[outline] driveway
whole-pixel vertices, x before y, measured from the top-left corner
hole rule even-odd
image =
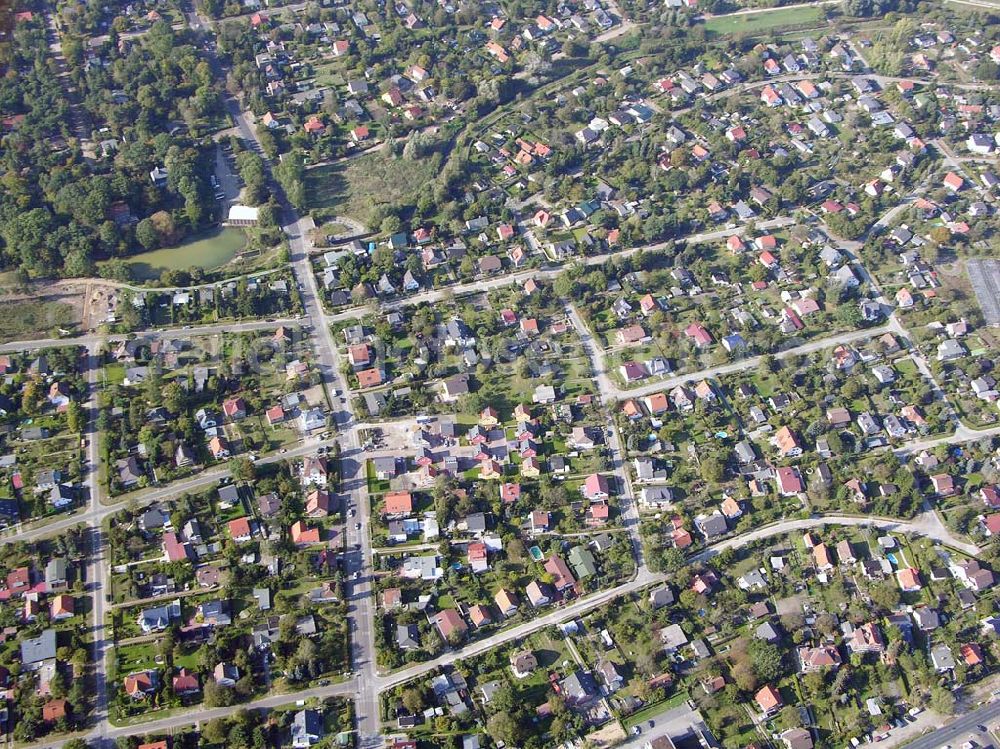
[[[699,711],[690,707],[688,701],[683,704],[669,708],[640,723],[641,733],[638,735],[629,735],[628,740],[618,746],[630,749],[640,749],[655,738],[666,735],[675,738],[682,737],[693,731],[698,732],[704,725],[704,721]]]

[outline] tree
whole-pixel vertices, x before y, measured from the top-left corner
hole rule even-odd
[[[731,675],[737,687],[744,693],[748,694],[754,691],[759,683],[756,675],[750,663],[745,660],[739,660],[731,667]]]
[[[184,391],[178,382],[175,380],[169,383],[163,388],[162,395],[163,406],[172,414],[179,414],[185,410],[186,396]]]
[[[870,594],[873,603],[884,611],[891,611],[900,603],[900,593],[898,588],[894,583],[886,581],[881,583],[872,590]]]
[[[511,713],[505,712],[499,712],[490,717],[487,723],[488,730],[491,736],[502,741],[509,746],[520,746],[522,743],[523,731],[521,726],[517,719]]]
[[[25,384],[22,393],[22,401],[21,406],[23,411],[30,415],[37,414],[42,394],[40,381],[36,379],[30,379]]]
[[[209,721],[204,724],[202,730],[202,738],[211,744],[218,745],[222,744],[226,741],[227,729],[226,720],[223,718],[217,718]]]
[[[252,482],[256,477],[256,468],[254,463],[245,457],[239,457],[229,461],[230,471],[234,481],[241,481]]]
[[[404,691],[402,697],[402,703],[405,709],[411,714],[419,713],[423,710],[424,702],[424,697],[420,690],[413,688],[409,688]]]
[[[931,688],[930,705],[933,710],[939,714],[946,716],[954,714],[956,705],[956,698],[952,692],[940,686],[935,686]]]
[[[82,433],[85,427],[86,421],[84,411],[81,405],[75,401],[71,401],[67,408],[67,424],[70,431],[77,433]]]
[[[136,240],[147,250],[151,250],[159,247],[159,235],[154,226],[150,218],[144,218],[137,223],[135,230]]]
[[[277,164],[274,170],[276,178],[284,190],[287,198],[296,208],[301,210],[305,205],[305,197],[304,176],[305,172],[303,160],[301,154],[297,152],[293,152]]]
[[[748,647],[748,654],[754,672],[761,681],[769,682],[778,679],[784,671],[783,654],[777,646],[762,640],[754,638]]]
[[[227,687],[219,685],[214,679],[207,679],[203,688],[203,693],[205,704],[210,707],[223,707],[232,704],[233,694],[232,690]]]
[[[801,718],[797,707],[791,705],[787,705],[781,709],[778,718],[779,726],[784,730],[795,728],[801,725]]]
[[[713,484],[717,484],[721,482],[725,475],[725,467],[723,462],[715,455],[709,455],[702,458],[700,463],[701,475],[706,482]]]

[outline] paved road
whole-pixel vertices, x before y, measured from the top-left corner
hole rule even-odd
[[[636,592],[647,586],[665,581],[668,575],[653,573],[644,567],[635,579],[614,588],[592,594],[573,603],[556,609],[540,617],[461,648],[450,651],[435,659],[384,675],[361,673],[356,681],[316,688],[290,695],[274,695],[233,707],[188,712],[157,721],[127,727],[107,728],[107,738],[142,734],[154,731],[172,731],[210,718],[224,716],[241,709],[263,709],[285,704],[295,699],[314,697],[318,699],[340,695],[360,695],[363,707],[365,695],[378,693],[422,676],[433,669],[472,657],[509,642],[523,639],[534,632],[583,615],[596,608],[604,606],[622,596]],[[707,561],[725,549],[741,547],[751,543],[788,533],[817,529],[825,525],[870,526],[885,531],[920,534],[970,553],[976,553],[976,547],[956,541],[936,523],[936,518],[918,517],[914,522],[863,516],[830,515],[782,521],[715,544],[691,556],[691,561]],[[368,734],[366,747],[374,747],[379,737]]]
[[[816,515],[806,518],[792,519],[761,527],[747,533],[724,540],[692,555],[690,562],[703,562],[730,548],[735,549],[760,540],[787,533],[812,530],[827,525],[859,527],[870,526],[886,532],[897,532],[925,536],[933,540],[955,548],[967,554],[976,555],[980,551],[976,545],[959,540],[944,527],[933,513],[922,513],[910,521],[876,517],[834,514],[828,515]]]
[[[828,5],[836,5],[840,3],[840,0],[818,0],[820,1],[787,5],[776,7],[748,8],[730,13],[718,14],[704,13],[703,18],[727,18],[737,16],[742,16],[779,11],[792,10],[801,8],[818,7]]]
[[[495,278],[451,286],[381,303],[380,307],[383,311],[398,309],[425,303],[432,303],[473,293],[481,293],[515,283],[522,283],[531,278],[538,280],[554,280],[568,268],[574,265],[593,266],[602,265],[612,258],[625,258],[640,252],[658,252],[677,244],[697,244],[724,240],[733,235],[743,236],[746,226],[738,226],[731,229],[726,228],[704,232],[700,232],[675,239],[586,257],[575,257],[565,263],[549,263],[549,267],[542,269],[532,269],[508,274]],[[354,307],[326,316],[328,323],[359,318],[366,313],[367,309]],[[783,228],[795,224],[795,218],[782,216],[756,223],[756,228],[760,230]],[[533,243],[538,243],[533,234],[524,234],[525,238]]]
[[[985,724],[1000,717],[1000,702],[992,702],[963,715],[946,725],[907,744],[907,749],[938,749],[948,744],[956,746],[965,741],[963,735],[976,730],[976,725]]]
[[[715,378],[721,375],[743,371],[757,367],[764,358],[764,354],[698,371],[672,376],[632,388],[621,388],[612,382],[608,394],[618,398],[634,398],[670,389],[678,385],[703,379]],[[839,334],[817,340],[772,354],[777,360],[814,353],[842,344],[858,342],[880,336],[894,328],[889,323],[876,327]]]
[[[945,165],[964,179],[976,192],[985,193],[986,191],[984,187],[974,175],[970,176],[963,165],[963,163],[957,158],[948,145],[943,139],[939,138],[930,141],[941,155]]]
[[[641,518],[629,471],[625,463],[625,454],[618,429],[610,410],[611,404],[608,399],[614,396],[613,384],[606,374],[603,354],[572,303],[567,301],[564,308],[580,339],[584,350],[590,361],[592,375],[596,380],[602,401],[609,407],[609,418],[605,433],[612,462],[612,472],[616,476],[623,491],[619,493],[618,504],[622,517],[622,524],[629,534],[632,546],[633,557],[636,561],[638,574],[641,578],[646,570],[646,564],[641,536],[639,530]]]
[[[347,384],[340,370],[335,343],[323,309],[321,299],[309,257],[307,231],[309,222],[303,220],[287,199],[271,172],[271,165],[245,113],[232,97],[227,97],[226,104],[239,135],[263,160],[272,191],[279,204],[282,228],[289,242],[290,257],[306,316],[312,327],[312,340],[333,419],[340,434],[341,464],[345,509],[357,513],[358,520],[351,524],[349,517],[344,534],[347,552],[347,570],[352,575],[347,584],[349,600],[348,621],[351,638],[352,669],[359,674],[358,687],[354,692],[356,721],[361,747],[375,747],[383,745],[378,708],[378,693],[374,688],[376,669],[375,634],[375,613],[371,546],[368,532],[370,504],[367,497],[365,463],[358,440]],[[219,71],[222,67],[214,51],[209,51],[210,64]],[[193,10],[188,14],[207,26],[210,20],[196,16]]]
[[[99,523],[106,517],[121,510],[132,497],[140,508],[155,502],[172,499],[184,493],[193,493],[232,475],[227,464],[198,473],[189,478],[166,485],[128,495],[111,504],[100,503],[99,507],[91,503],[86,510],[53,522],[26,528],[22,524],[19,528],[0,531],[0,543],[14,541],[32,541],[53,536],[80,525]],[[335,439],[322,440],[312,439],[296,447],[287,449],[284,453],[277,452],[258,458],[256,464],[268,464],[296,458],[315,453],[319,446],[331,447],[336,443]]]
[[[204,722],[217,718],[225,717],[242,708],[269,709],[292,704],[300,700],[323,699],[335,696],[351,696],[358,688],[357,681],[353,679],[348,681],[326,687],[273,695],[242,705],[217,708],[196,707],[185,709],[182,714],[159,720],[147,722],[137,726],[108,727],[106,734],[109,739],[113,739],[140,734],[165,732],[169,733],[181,727]]]
[[[301,326],[302,320],[295,318],[282,318],[271,320],[233,321],[215,324],[154,329],[125,334],[90,335],[70,338],[41,339],[14,341],[0,344],[0,353],[35,350],[43,348],[78,345],[85,346],[101,345],[106,342],[116,342],[133,338],[157,339],[162,338],[182,338],[227,333],[272,330],[281,326],[295,328]]]
[[[644,568],[635,579],[611,589],[595,593],[540,617],[459,649],[451,651],[435,659],[400,670],[378,679],[378,689],[382,691],[419,677],[432,669],[474,656],[511,641],[520,640],[541,629],[570,620],[609,603],[621,596],[635,592],[649,585],[666,581],[669,575],[651,572]],[[937,523],[936,518],[922,515],[911,521],[865,516],[829,515],[781,521],[717,543],[691,556],[689,561],[700,562],[709,560],[726,549],[736,549],[761,540],[794,532],[818,529],[825,525],[856,526],[870,526],[880,530],[922,535],[970,554],[978,553],[978,547],[957,540]]]
[[[967,442],[971,442],[982,439],[1000,436],[1000,426],[983,429],[974,429],[963,424],[953,434],[940,437],[917,440],[903,444],[893,450],[896,455],[903,457],[917,453],[943,445],[955,445]]]
[[[101,488],[99,478],[98,427],[99,403],[98,398],[99,346],[91,345],[88,350],[87,395],[86,407],[88,412],[86,463],[86,483],[90,497],[89,511],[95,513],[89,529],[90,559],[87,575],[87,587],[92,599],[92,618],[95,706],[94,718],[97,722],[99,736],[103,739],[108,711],[107,677],[110,643],[105,621],[105,594],[109,592],[108,577],[110,562],[107,545],[104,541],[99,518],[96,513],[101,507]]]
[[[291,260],[300,291],[342,451],[343,499],[353,514],[344,531],[349,574],[348,588],[352,667],[356,675],[347,682],[288,695],[272,695],[241,706],[195,710],[137,726],[112,727],[107,723],[106,662],[108,651],[103,626],[107,565],[99,523],[118,507],[101,505],[96,476],[96,411],[91,400],[88,455],[91,501],[86,511],[63,521],[15,535],[18,540],[32,540],[84,522],[91,526],[92,541],[89,580],[96,600],[93,612],[96,641],[98,724],[91,737],[101,744],[112,738],[156,731],[167,731],[246,708],[270,708],[300,699],[347,695],[355,697],[362,747],[381,746],[377,698],[381,691],[427,673],[433,668],[470,657],[584,613],[666,578],[647,569],[638,536],[638,518],[618,436],[612,429],[608,438],[614,469],[628,489],[622,503],[625,528],[632,537],[638,564],[636,577],[627,583],[596,593],[530,621],[445,654],[436,659],[388,674],[377,673],[374,642],[375,608],[372,586],[372,552],[368,530],[370,518],[364,471],[365,456],[358,443],[358,431],[344,378],[340,371],[336,345],[327,323],[334,319],[357,319],[365,310],[355,309],[330,316],[324,314],[307,251],[306,225],[271,181],[280,205],[281,224],[289,240]],[[871,526],[881,530],[921,534],[974,555],[978,547],[955,538],[930,511],[911,521],[840,515],[782,521],[718,543],[693,555],[692,560],[707,560],[727,548],[738,548],[773,536],[830,525]],[[627,390],[620,390],[606,373],[601,350],[571,305],[567,310],[583,341],[603,399],[654,392],[691,379],[711,377],[756,366],[760,356]],[[520,273],[419,295],[384,306],[391,308],[486,290],[532,277],[554,278],[564,267]],[[146,504],[212,483],[228,474],[228,468],[216,468],[171,486],[142,492],[139,502]],[[89,336],[85,338],[5,343],[0,351],[29,349],[47,345],[84,344],[92,350],[88,376],[93,398],[97,368],[93,357],[102,343],[118,337]],[[903,331],[892,316],[885,326],[813,342],[778,354],[783,357],[812,353],[839,343],[872,337],[888,330]],[[226,102],[239,135],[270,165],[245,114],[230,97]],[[955,436],[910,444],[905,450],[1000,434],[1000,428],[978,431],[960,425]],[[198,327],[197,334],[273,328],[280,324],[295,325],[293,320],[268,323],[260,321]],[[714,242],[745,231],[745,226],[699,233],[676,241],[683,243]],[[673,241],[579,260],[585,266],[601,265],[611,257],[664,249]],[[319,443],[312,441],[281,454],[266,456],[264,463],[313,453]],[[778,228],[795,222],[791,217],[781,217],[757,224],[758,229]],[[941,731],[963,732],[962,721],[988,720],[987,715],[974,713]],[[189,23],[194,29],[211,23],[188,10]],[[886,226],[904,207],[897,206],[879,220]],[[162,330],[157,335],[187,335],[192,330]],[[218,72],[222,70],[216,55],[210,52],[209,61]],[[931,749],[934,743],[916,749]]]

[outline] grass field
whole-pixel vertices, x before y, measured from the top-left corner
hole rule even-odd
[[[63,302],[22,301],[5,303],[3,314],[0,314],[0,341],[6,341],[24,339],[41,334],[51,334],[58,328],[70,329],[76,327],[77,323],[74,307]]]
[[[624,719],[623,724],[626,729],[631,729],[631,727],[642,723],[651,718],[654,718],[661,713],[679,706],[690,698],[687,691],[681,690],[665,700],[648,706]]]
[[[705,21],[705,31],[713,35],[722,35],[742,33],[753,33],[778,28],[818,23],[824,16],[821,8],[813,7],[799,7],[795,8],[776,8],[770,11],[748,14],[718,16]]]
[[[437,173],[436,159],[425,158],[414,160],[393,157],[382,150],[340,163],[311,169],[306,172],[307,201],[310,208],[334,208],[338,214],[357,219],[370,226],[375,204],[412,203]]]

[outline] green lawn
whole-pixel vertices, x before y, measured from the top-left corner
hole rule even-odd
[[[769,11],[751,14],[718,16],[705,21],[705,31],[711,35],[721,35],[741,33],[752,33],[784,27],[818,23],[824,16],[821,9],[814,7],[801,7],[799,8],[779,8]]]
[[[682,690],[663,701],[650,705],[643,709],[629,716],[623,720],[624,727],[628,730],[633,726],[643,723],[647,720],[667,710],[671,709],[680,705],[690,698],[687,691]]]
[[[341,163],[319,167],[306,171],[306,188],[308,207],[313,208],[334,208],[338,214],[351,217],[370,225],[377,204],[412,204],[438,172],[437,159],[429,158],[414,159],[396,158],[383,150]]]
[[[157,647],[155,641],[133,645],[117,646],[118,667],[120,672],[126,674],[145,669],[157,667],[155,660],[157,653]]]
[[[366,475],[369,494],[382,494],[390,490],[390,482],[386,480],[381,480],[377,479],[373,461],[369,460],[366,463]]]
[[[122,364],[110,364],[105,366],[105,377],[108,384],[121,385],[125,376],[125,366]]]

